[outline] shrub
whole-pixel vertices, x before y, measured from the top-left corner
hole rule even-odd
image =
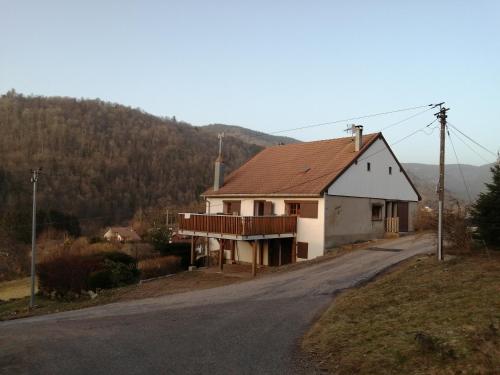
[[[131,256],[127,254],[120,252],[111,252],[109,253],[104,253],[102,254],[104,258],[110,261],[115,262],[122,263],[128,266],[136,263],[134,258]]]
[[[56,292],[56,295],[63,296],[70,292],[79,293],[83,290],[89,290],[88,278],[91,273],[99,269],[102,260],[96,257],[85,257],[73,255],[67,255],[50,259],[39,264],[37,270],[39,285],[39,290],[45,293],[49,293]]]
[[[122,286],[134,283],[138,281],[141,272],[137,269],[137,265],[135,262],[127,264],[122,262],[116,261],[112,261],[108,259],[105,259],[104,264],[105,269],[111,273],[111,287],[115,287]]]
[[[133,257],[137,260],[139,260],[154,257],[158,255],[158,252],[154,249],[152,245],[148,243],[127,243],[122,246],[121,251]]]
[[[466,219],[468,214],[467,209],[458,206],[455,210],[446,210],[444,213],[444,237],[447,243],[455,250],[462,253],[470,252],[472,245],[472,233],[469,227]]]
[[[112,288],[113,284],[112,276],[112,272],[108,269],[102,269],[97,271],[91,272],[88,279],[88,289],[92,290]]]
[[[138,267],[141,273],[141,277],[144,279],[162,276],[178,272],[182,270],[181,263],[181,258],[177,256],[168,256],[153,258],[142,260],[139,262]]]
[[[171,243],[164,249],[159,252],[164,256],[172,255],[177,256],[181,258],[181,267],[184,269],[188,269],[190,262],[190,258],[191,244],[189,243],[180,242],[176,243]]]
[[[437,212],[435,211],[423,208],[419,208],[416,213],[414,219],[414,227],[416,231],[431,230],[435,230],[437,227],[438,218],[437,217]]]
[[[162,252],[165,251],[169,244],[171,236],[171,231],[165,226],[161,226],[159,227],[155,227],[150,229],[148,233],[148,241],[154,246],[155,250]]]
[[[52,258],[39,264],[38,269],[39,289],[44,293],[50,293],[54,292],[59,296],[65,296],[70,292],[78,294],[85,290],[92,290],[109,288],[126,285],[138,281],[139,273],[135,260],[131,257],[125,254],[114,252],[106,253],[87,255],[66,255]]]
[[[492,176],[492,182],[486,184],[486,191],[480,194],[473,208],[472,215],[474,223],[478,226],[478,236],[489,245],[492,245],[500,249],[500,162],[498,162],[491,168]]]

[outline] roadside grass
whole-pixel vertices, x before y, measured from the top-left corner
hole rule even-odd
[[[302,343],[303,350],[308,353],[321,370],[337,374],[457,374],[498,374],[500,367],[500,254],[496,252],[489,255],[481,254],[457,257],[442,263],[437,262],[433,256],[421,256],[405,262],[389,273],[366,285],[341,294],[308,333]]]
[[[20,298],[30,295],[30,277],[10,281],[2,282],[0,284],[0,300],[7,300],[11,299]]]
[[[37,315],[41,315],[84,308],[116,302],[137,299],[156,297],[195,290],[207,289],[230,284],[242,281],[242,278],[218,273],[210,273],[199,271],[193,272],[184,272],[167,277],[139,284],[131,285],[124,287],[99,291],[98,296],[92,300],[87,294],[77,299],[69,300],[51,299],[45,296],[37,295],[36,300],[36,308],[30,311],[28,309],[29,297],[13,299],[6,301],[0,301],[0,321]]]

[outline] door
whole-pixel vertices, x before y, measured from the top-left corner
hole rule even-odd
[[[398,202],[399,227],[399,231],[402,232],[408,232],[409,228],[409,203],[407,202]]]
[[[278,266],[288,264],[292,262],[292,238],[286,238],[284,239],[270,239],[268,243],[269,259],[269,266]]]

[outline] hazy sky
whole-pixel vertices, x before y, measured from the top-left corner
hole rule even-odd
[[[101,99],[141,108],[156,115],[173,116],[194,124],[222,123],[239,125],[267,132],[443,101],[450,107],[449,121],[495,153],[500,145],[500,1],[244,1],[44,1],[0,0],[0,94],[12,88],[25,94],[66,96]],[[422,132],[393,147],[402,162],[438,162],[438,130],[428,135]],[[431,122],[435,111],[431,111],[384,131],[386,138],[392,143]],[[347,122],[283,134],[303,140],[312,140],[342,136]],[[359,121],[368,132],[376,131],[419,110]],[[480,164],[486,163],[456,139],[455,143],[461,163]],[[494,161],[495,157],[479,150],[486,160]],[[456,162],[450,148],[446,162]]]

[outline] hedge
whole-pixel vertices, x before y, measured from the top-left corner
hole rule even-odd
[[[138,281],[139,275],[136,262],[133,258],[126,254],[118,252],[111,252],[88,255],[66,255],[50,259],[39,264],[37,270],[40,292],[48,294],[55,293],[59,296],[66,296],[70,292],[79,294],[83,291],[112,288],[133,283]]]

